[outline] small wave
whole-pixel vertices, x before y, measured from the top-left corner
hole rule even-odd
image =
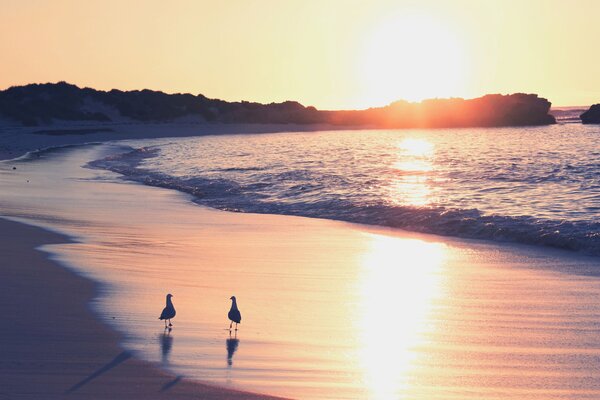
[[[254,167],[240,168],[242,167],[232,167],[230,168],[224,168],[214,169],[210,172],[249,172],[260,171],[264,170],[264,168]]]
[[[600,255],[600,222],[555,220],[522,216],[486,215],[476,209],[450,209],[442,207],[408,207],[373,201],[366,203],[338,197],[331,195],[295,200],[294,193],[307,190],[303,185],[291,185],[286,199],[272,198],[228,179],[195,177],[182,178],[144,169],[141,165],[145,159],[155,157],[159,154],[159,148],[148,147],[90,162],[90,166],[110,170],[121,174],[127,179],[153,186],[178,190],[193,195],[196,203],[227,211],[278,214],[320,218],[391,227],[419,232],[466,238],[539,245],[583,252],[587,254]],[[306,171],[286,171],[280,175],[288,178],[307,173]],[[258,182],[253,184],[263,187],[267,184]]]

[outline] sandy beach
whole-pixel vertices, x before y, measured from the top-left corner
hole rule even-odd
[[[418,399],[518,399],[592,399],[600,395],[600,388],[594,379],[600,346],[598,334],[600,284],[597,259],[563,251],[524,246],[454,239],[317,219],[223,212],[192,204],[189,196],[170,190],[122,182],[115,173],[80,167],[87,162],[125,147],[123,143],[51,150],[29,160],[4,163],[0,174],[3,190],[0,206],[2,214],[67,233],[78,242],[68,243],[64,238],[9,222],[4,223],[5,244],[11,252],[24,251],[13,259],[32,257],[48,266],[45,256],[30,249],[43,244],[62,242],[43,247],[62,265],[96,282],[96,286],[55,265],[42,273],[32,269],[35,287],[23,288],[24,279],[2,280],[8,305],[23,302],[34,310],[25,313],[12,306],[10,318],[26,328],[4,332],[15,351],[10,360],[23,368],[11,368],[10,381],[3,393],[10,398],[54,393],[58,398],[71,388],[76,388],[70,395],[132,398],[137,387],[141,398],[166,395],[160,391],[167,385],[169,396],[216,398],[243,395],[231,389],[310,399],[387,399],[399,396]],[[178,313],[172,333],[166,337],[157,318],[167,292],[173,293]],[[237,338],[228,337],[226,316],[231,294],[237,295],[244,318]],[[68,311],[63,320],[41,306]],[[52,282],[75,285],[71,291]],[[195,382],[206,382],[226,389],[216,389]],[[111,330],[94,320],[95,313]],[[57,364],[66,371],[56,375]],[[35,377],[41,384],[28,385]]]
[[[165,398],[198,399],[265,399],[269,397],[221,389],[191,381],[159,370],[118,345],[119,335],[94,318],[87,305],[95,295],[97,285],[76,275],[49,259],[47,254],[36,249],[44,245],[68,242],[68,238],[42,229],[6,220],[0,219],[0,249],[2,256],[0,300],[5,311],[4,318],[7,327],[0,332],[0,340],[3,344],[0,380],[0,399],[161,399]]]
[[[0,381],[0,398],[37,399],[71,398],[108,399],[198,398],[207,399],[265,399],[273,397],[220,388],[191,381],[156,368],[120,346],[120,335],[99,321],[89,309],[89,303],[97,294],[97,283],[76,275],[50,259],[48,254],[39,250],[40,246],[73,242],[67,236],[14,221],[0,219],[1,251],[3,255],[1,301],[8,313],[6,317],[11,326],[0,334],[4,347]],[[34,133],[42,129],[5,126],[0,131],[0,161],[17,158],[35,150],[128,138],[148,138],[164,136],[165,124],[118,124],[110,126],[54,126],[47,130],[58,134]],[[192,136],[200,134],[221,134],[242,131],[268,132],[282,130],[284,126],[212,126],[184,123],[167,128],[177,136]],[[90,132],[79,133],[82,129]]]

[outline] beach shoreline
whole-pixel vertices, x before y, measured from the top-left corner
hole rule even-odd
[[[556,379],[556,387],[566,387],[570,378],[579,380],[579,371],[596,347],[595,322],[600,311],[593,301],[599,292],[597,260],[558,250],[444,237],[320,219],[281,215],[234,213],[197,206],[186,193],[122,181],[114,172],[80,167],[119,146],[112,144],[58,150],[29,159],[6,164],[0,175],[6,191],[0,202],[2,213],[79,239],[75,244],[57,244],[47,248],[63,269],[31,248],[66,241],[64,235],[36,242],[35,227],[0,224],[4,247],[32,258],[32,252],[50,264],[43,275],[35,273],[1,281],[20,290],[6,292],[11,304],[44,305],[43,316],[19,320],[19,332],[50,332],[53,336],[37,334],[21,347],[18,333],[2,339],[16,349],[3,365],[14,366],[6,391],[9,398],[61,398],[66,395],[77,398],[231,398],[264,398],[235,389],[299,398],[387,398],[398,393],[438,395],[454,391],[453,382],[459,376],[466,376],[465,391],[486,399],[498,389],[498,375],[514,386],[514,393],[524,396],[530,386],[546,398],[556,398],[536,380],[557,347],[568,351],[565,380]],[[234,293],[244,300],[241,350],[225,355],[224,300]],[[176,294],[175,347],[160,340],[161,323],[155,319],[166,290]],[[51,310],[60,309],[64,301],[79,308],[81,318],[70,315],[53,324]],[[396,304],[403,319],[386,321],[381,304]],[[71,291],[47,285],[47,281],[70,281],[79,300],[70,302]],[[405,376],[437,384],[411,388],[397,378]],[[348,300],[356,315],[340,316],[337,311]],[[37,313],[8,306],[16,319]],[[56,297],[32,302],[30,293],[43,295],[45,290]],[[522,377],[511,374],[515,368],[523,368],[522,360],[530,360]],[[425,361],[415,366],[409,361],[417,354]],[[300,322],[285,318],[291,307]],[[571,336],[556,337],[557,325]],[[486,371],[491,363],[510,367]],[[306,388],[287,386],[306,380]],[[129,309],[127,314],[119,315],[121,306]],[[505,359],[503,350],[517,356]],[[90,302],[101,288],[100,298]],[[15,234],[22,228],[29,234]]]
[[[252,134],[265,133],[327,131],[365,129],[369,127],[340,126],[319,124],[257,124],[188,122],[154,123],[123,122],[117,123],[59,123],[52,125],[32,127],[4,124],[0,122],[0,160],[9,160],[19,158],[30,152],[65,146],[138,139],[149,139],[190,137],[212,135]]]
[[[236,391],[191,381],[182,376],[171,374],[137,358],[134,353],[123,349],[119,344],[119,335],[99,320],[89,308],[88,303],[96,296],[97,284],[70,271],[50,259],[48,253],[38,248],[42,246],[71,242],[68,237],[33,226],[0,217],[0,250],[3,255],[0,284],[0,298],[5,312],[3,321],[11,326],[1,330],[0,340],[3,344],[3,356],[0,365],[0,398],[15,399],[160,399],[164,398],[241,399],[274,399],[274,397]]]

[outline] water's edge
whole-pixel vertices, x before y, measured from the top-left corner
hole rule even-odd
[[[213,199],[203,193],[202,186],[208,187],[213,184],[210,179],[200,182],[203,178],[197,178],[191,181],[144,168],[142,165],[145,160],[156,157],[161,150],[158,145],[138,148],[129,148],[127,151],[88,163],[88,167],[108,170],[120,174],[122,179],[146,185],[174,190],[193,196],[193,201],[198,204],[223,211],[296,216],[331,220],[375,226],[395,228],[407,231],[468,239],[483,240],[501,243],[514,243],[547,247],[577,252],[587,255],[600,256],[600,239],[596,231],[600,231],[600,223],[593,222],[554,220],[524,216],[519,217],[496,215],[487,215],[476,209],[455,209],[376,205],[369,204],[360,206],[348,201],[338,201],[330,206],[331,201],[327,200],[312,203],[304,206],[255,202],[247,202],[240,204],[221,199]]]

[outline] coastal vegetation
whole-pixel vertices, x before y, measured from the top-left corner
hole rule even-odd
[[[194,121],[232,123],[325,124],[379,128],[422,128],[492,126],[543,125],[556,123],[554,117],[549,114],[551,102],[536,95],[519,93],[508,95],[494,94],[467,100],[459,98],[425,100],[419,103],[398,101],[386,106],[361,110],[335,111],[319,110],[311,106],[305,106],[295,101],[265,104],[245,101],[233,102],[208,98],[202,94],[194,95],[186,93],[168,94],[160,91],[144,90],[123,91],[115,89],[108,91],[83,88],[64,82],[9,87],[0,93],[0,117],[25,126],[51,125],[59,121],[85,121],[101,123],[129,121],[150,122],[168,122],[191,117]]]

